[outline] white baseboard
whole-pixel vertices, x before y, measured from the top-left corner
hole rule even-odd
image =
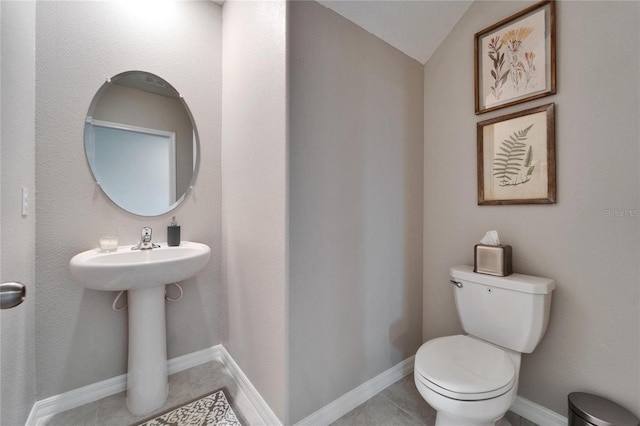
[[[168,374],[170,375],[211,361],[218,360],[225,363],[224,354],[226,351],[221,344],[209,348],[195,352],[171,359],[168,362]]]
[[[414,365],[414,357],[411,357],[368,381],[300,421],[294,426],[321,426],[328,425],[337,420],[395,382],[413,371]],[[519,395],[509,410],[541,426],[567,426],[568,419],[556,413]]]
[[[561,415],[527,399],[518,395],[515,400],[510,409],[513,412],[541,426],[568,426],[568,419]]]
[[[42,400],[35,403],[26,422],[25,426],[37,426],[45,424],[47,420],[56,414],[90,403],[126,390],[126,373],[116,377],[89,385]],[[168,373],[172,374],[215,360],[221,361],[228,369],[231,375],[262,417],[266,424],[273,425],[280,425],[280,422],[260,395],[223,346],[219,344],[213,347],[168,360]]]
[[[296,426],[312,425],[316,426],[327,425],[335,421],[414,370],[414,357],[412,356],[359,386],[298,422]],[[218,359],[224,364],[263,420],[266,425],[281,425],[281,422],[228,352],[221,344],[210,348],[168,360],[168,372],[172,374]],[[36,402],[33,406],[25,426],[38,426],[54,415],[98,400],[126,390],[126,373],[113,378],[86,386]],[[537,424],[547,426],[567,426],[569,419],[518,395],[510,410]]]
[[[313,426],[328,425],[338,419],[400,379],[413,371],[414,359],[414,355],[387,370],[337,399],[298,422],[295,426],[302,426],[306,425]]]
[[[224,347],[219,345],[223,362],[240,388],[248,398],[266,425],[277,426],[281,426],[282,422],[278,418],[260,394]]]
[[[124,374],[113,378],[79,388],[38,401],[34,405],[28,418],[25,426],[34,426],[43,424],[44,421],[56,414],[96,401],[100,399],[126,390],[126,374]]]

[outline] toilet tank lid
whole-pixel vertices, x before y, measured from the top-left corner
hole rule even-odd
[[[537,294],[550,294],[555,288],[555,282],[551,279],[515,273],[511,275],[503,277],[477,273],[473,271],[473,266],[463,265],[450,268],[450,276],[455,279],[468,281],[490,286],[512,290],[526,293]]]

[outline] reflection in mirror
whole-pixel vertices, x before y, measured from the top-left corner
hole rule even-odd
[[[185,102],[168,82],[151,73],[136,71],[121,73],[110,79],[102,86],[93,99],[85,123],[85,150],[90,167],[96,181],[107,196],[118,206],[131,213],[143,216],[156,216],[167,212],[178,206],[187,196],[195,181],[198,165],[199,144],[195,124]]]

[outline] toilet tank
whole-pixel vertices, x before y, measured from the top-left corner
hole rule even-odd
[[[465,332],[480,339],[517,352],[526,353],[532,352],[545,334],[548,323],[552,292],[555,287],[554,280],[515,273],[505,277],[492,276],[473,272],[473,266],[458,266],[450,268],[450,277],[458,284],[454,287],[457,312]]]

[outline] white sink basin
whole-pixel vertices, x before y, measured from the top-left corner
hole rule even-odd
[[[112,252],[103,252],[99,249],[88,250],[73,257],[70,262],[70,271],[73,277],[88,289],[111,291],[140,289],[177,282],[193,277],[206,265],[210,257],[210,248],[204,244],[183,241],[180,246],[170,247],[162,243],[160,248],[145,250],[131,250],[131,246],[122,246]]]
[[[108,291],[119,291],[126,290],[128,294],[128,318],[129,334],[127,388],[127,403],[130,411],[135,415],[146,415],[161,407],[167,399],[168,391],[168,378],[166,348],[165,285],[193,277],[206,265],[210,257],[210,248],[204,244],[182,241],[180,246],[170,247],[160,243],[161,247],[148,250],[131,250],[131,246],[122,246],[111,252],[104,252],[99,249],[88,250],[75,256],[70,260],[70,272],[85,288]]]

